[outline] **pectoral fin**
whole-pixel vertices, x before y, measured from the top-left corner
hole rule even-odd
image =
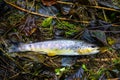
[[[92,50],[88,48],[89,49],[79,49],[76,51],[80,54],[86,54],[91,52]]]
[[[49,56],[55,56],[56,55],[56,51],[50,51],[46,54]]]

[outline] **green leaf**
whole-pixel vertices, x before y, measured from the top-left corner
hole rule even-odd
[[[66,70],[64,66],[63,68],[60,69],[61,73],[62,72]]]
[[[82,64],[82,68],[86,71],[88,71],[88,70],[85,64]]]
[[[42,26],[45,27],[47,27],[51,25],[52,21],[52,17],[48,17],[50,18],[46,18],[42,23]]]
[[[61,68],[55,69],[55,71],[56,75],[60,75],[67,70],[64,66],[63,68]]]
[[[55,71],[56,75],[60,75],[60,69],[55,69]]]

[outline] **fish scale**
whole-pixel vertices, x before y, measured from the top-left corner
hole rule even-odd
[[[42,54],[47,54],[48,56],[63,55],[73,56],[76,55],[84,55],[95,54],[99,52],[99,46],[98,48],[95,44],[91,44],[83,41],[77,40],[52,40],[50,41],[37,42],[35,43],[25,44],[23,43],[17,46],[13,46],[9,48],[9,52],[11,53],[12,52],[23,52],[27,51],[40,52]]]

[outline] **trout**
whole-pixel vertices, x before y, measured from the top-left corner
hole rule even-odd
[[[50,40],[52,41],[47,41],[32,43],[26,44],[28,43],[23,43],[17,46],[14,46],[10,47],[8,52],[10,53],[13,52],[24,52],[29,51],[38,52],[42,54],[47,54],[48,56],[63,55],[73,56],[80,55],[86,55],[95,54],[99,52],[99,47],[94,44],[91,44],[84,41],[74,40]]]

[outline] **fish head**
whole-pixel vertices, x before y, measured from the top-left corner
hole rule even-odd
[[[77,51],[80,55],[86,55],[95,54],[99,52],[99,47],[93,44],[88,44],[88,45],[78,48]]]
[[[89,50],[87,51],[91,51],[87,54],[95,54],[99,52],[100,52],[99,47],[91,47],[87,49]]]

